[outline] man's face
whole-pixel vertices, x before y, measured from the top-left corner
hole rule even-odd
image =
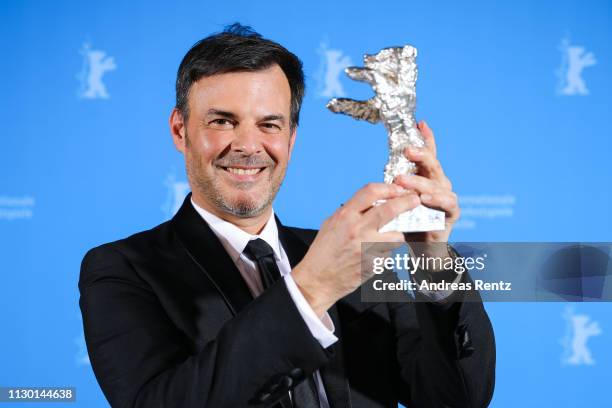
[[[203,78],[192,85],[188,97],[189,113],[188,122],[183,124],[184,142],[175,136],[175,142],[185,157],[187,172],[194,197],[197,203],[214,212],[219,211],[243,218],[254,217],[263,213],[271,204],[283,180],[295,139],[295,132],[290,129],[290,106],[291,94],[288,81],[279,65],[275,65],[262,71],[226,73]]]

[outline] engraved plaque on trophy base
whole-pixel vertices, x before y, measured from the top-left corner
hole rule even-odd
[[[420,205],[412,210],[402,213],[395,218],[380,229],[379,230],[380,233],[395,231],[407,233],[445,230],[445,215],[442,211],[433,209]]]

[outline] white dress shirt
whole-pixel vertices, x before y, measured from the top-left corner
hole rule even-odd
[[[289,293],[299,312],[314,338],[318,341],[323,348],[327,348],[339,339],[334,335],[335,327],[328,313],[321,319],[317,316],[301,292],[291,275],[291,265],[278,236],[278,231],[273,212],[259,235],[252,235],[244,231],[235,225],[218,217],[197,205],[192,198],[191,202],[196,211],[201,215],[221,242],[224,248],[231,258],[240,272],[252,295],[256,297],[263,292],[263,286],[260,274],[255,263],[243,254],[245,248],[250,240],[261,238],[272,247],[275,259],[281,275],[285,282]],[[317,370],[315,374],[321,408],[330,408],[325,392],[319,371]]]

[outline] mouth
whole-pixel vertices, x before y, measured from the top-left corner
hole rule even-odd
[[[220,170],[221,169],[232,178],[241,181],[253,181],[268,167],[229,167],[219,166]]]

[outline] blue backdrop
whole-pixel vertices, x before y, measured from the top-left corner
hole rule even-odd
[[[612,74],[612,4],[608,1],[427,2],[418,1],[335,2],[316,0],[294,4],[283,1],[96,2],[4,2],[0,5],[1,99],[0,198],[0,386],[77,386],[77,407],[107,407],[87,360],[78,305],[77,282],[80,262],[87,248],[151,227],[168,219],[187,192],[182,156],[174,149],[166,122],[174,102],[174,79],[181,57],[195,41],[237,20],[282,43],[303,59],[308,87],[292,163],[274,208],[285,224],[315,228],[365,182],[381,180],[387,153],[385,128],[330,114],[324,106],[330,96],[370,97],[370,87],[349,81],[340,70],[348,64],[361,65],[361,54],[392,45],[412,44],[419,49],[418,118],[427,120],[436,133],[440,159],[461,198],[463,214],[452,239],[467,241],[610,241],[612,193],[610,186]],[[497,385],[492,407],[556,407],[601,406],[608,403],[612,309],[611,304],[486,304],[495,329],[498,349]],[[577,339],[586,335],[581,354],[576,355]]]

